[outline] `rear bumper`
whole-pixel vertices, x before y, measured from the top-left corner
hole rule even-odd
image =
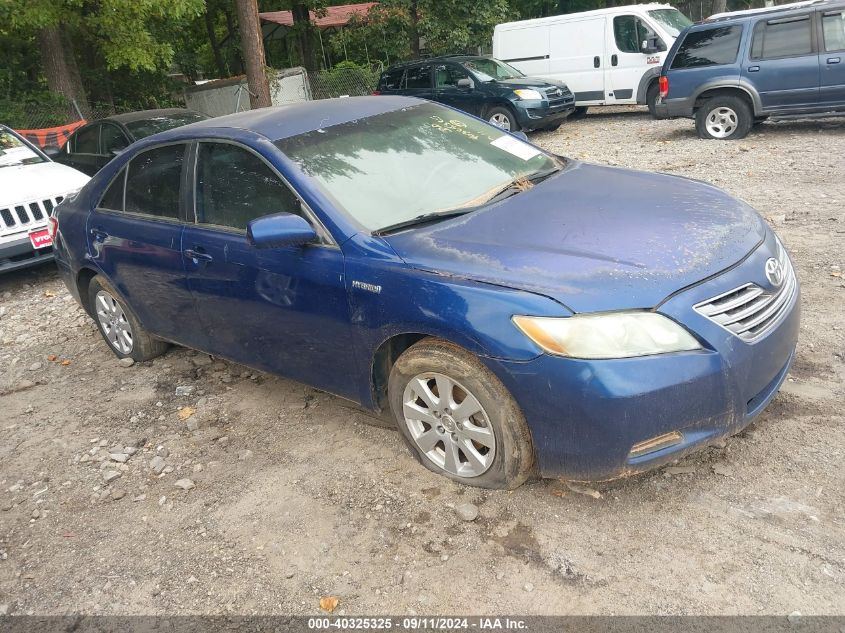
[[[19,269],[44,263],[53,260],[53,251],[52,247],[37,249],[33,248],[28,235],[24,235],[24,237],[0,243],[0,273],[8,272]]]
[[[685,98],[679,99],[665,99],[659,97],[655,107],[655,113],[658,119],[683,117],[690,118],[694,116],[694,99],[689,99]]]

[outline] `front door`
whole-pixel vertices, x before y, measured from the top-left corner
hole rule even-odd
[[[193,300],[186,282],[181,243],[184,221],[181,187],[185,144],[171,144],[148,150],[136,155],[112,182],[97,207],[89,216],[87,225],[90,253],[93,261],[116,288],[137,315],[144,328],[161,337],[190,346],[196,346],[199,339],[195,324]]]
[[[483,97],[475,88],[459,87],[457,82],[464,78],[472,80],[468,72],[456,64],[447,63],[434,65],[435,100],[439,102],[456,108],[473,115],[480,116]]]
[[[666,46],[651,27],[640,17],[629,14],[614,16],[608,23],[608,36],[605,60],[607,103],[636,103],[637,93],[643,74],[650,68],[660,66],[662,53],[666,51]],[[642,43],[656,41],[658,50],[652,53],[643,52]]]
[[[352,343],[343,254],[279,175],[252,150],[230,143],[203,141],[197,145],[195,184],[197,224],[186,226],[183,242],[189,284],[206,337],[202,349],[229,359],[286,376],[342,396],[359,398],[352,378],[357,372]],[[321,242],[305,246],[259,249],[250,244],[245,229],[252,219],[284,211],[304,215],[323,237]]]
[[[845,107],[845,10],[837,9],[828,11],[820,10],[822,37],[819,59],[820,71],[820,104],[835,107]]]
[[[749,59],[743,64],[742,77],[752,83],[760,95],[764,110],[774,110],[804,106],[813,107],[818,104],[820,79],[818,54],[814,51],[812,13],[799,16],[767,20],[761,19],[755,24]]]

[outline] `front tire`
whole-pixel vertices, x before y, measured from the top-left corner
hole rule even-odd
[[[728,140],[738,140],[743,138],[750,132],[754,119],[750,106],[744,99],[734,96],[716,96],[705,101],[698,109],[695,114],[696,129],[700,138],[705,139]]]
[[[648,87],[646,94],[646,103],[651,116],[656,119],[658,118],[656,110],[656,104],[659,94],[659,86],[658,82],[654,81]]]
[[[522,484],[532,473],[534,466],[533,446],[527,424],[518,406],[504,385],[474,356],[457,346],[442,340],[430,338],[419,342],[404,352],[392,367],[388,383],[389,401],[400,431],[416,459],[430,470],[466,485],[495,489],[513,489]]]
[[[486,118],[489,123],[506,131],[518,131],[520,127],[513,112],[508,107],[497,106],[490,109],[486,114]]]
[[[164,353],[168,348],[168,344],[150,335],[141,325],[137,318],[114,289],[102,275],[96,275],[91,281],[88,288],[88,301],[99,330],[112,352],[120,358],[131,358],[138,362],[150,360]]]

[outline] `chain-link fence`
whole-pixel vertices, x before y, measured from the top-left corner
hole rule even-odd
[[[345,96],[360,96],[369,95],[375,90],[380,74],[380,70],[360,67],[352,68],[339,67],[332,70],[308,73],[308,82],[310,87],[311,99],[321,99]]]

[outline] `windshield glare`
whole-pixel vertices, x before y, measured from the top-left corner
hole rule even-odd
[[[467,69],[477,75],[480,80],[484,82],[498,80],[504,80],[524,77],[523,73],[511,66],[503,62],[494,59],[486,58],[479,58],[465,61],[461,64]]]
[[[199,121],[205,120],[207,117],[201,114],[194,112],[184,112],[186,113],[173,114],[125,123],[125,125],[137,141],[148,136]]]
[[[692,21],[682,13],[676,9],[658,9],[648,11],[649,15],[666,30],[669,35],[676,38],[680,33],[684,29],[692,24]]]
[[[559,160],[509,134],[478,120],[435,104],[427,103],[350,122],[280,140],[275,144],[318,183],[334,202],[368,230],[373,231],[425,215],[470,208],[483,204],[507,183],[560,167]]]
[[[5,129],[0,129],[0,167],[7,167],[11,166],[33,164],[46,162],[44,158],[29,147],[16,135]]]

